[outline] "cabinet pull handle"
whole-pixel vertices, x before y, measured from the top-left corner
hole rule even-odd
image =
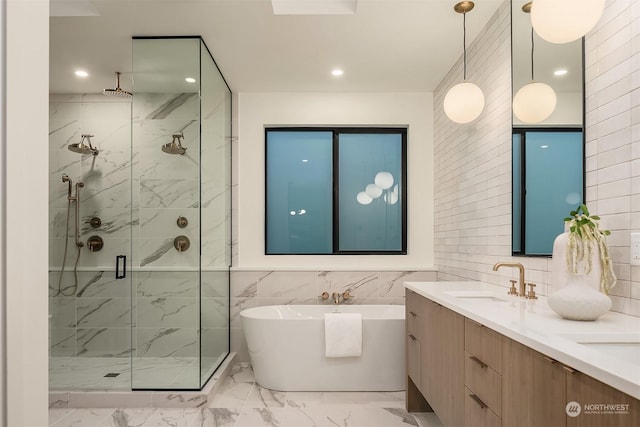
[[[408,335],[411,340],[416,341],[416,337],[414,335],[410,334]]]
[[[546,356],[543,356],[543,359],[547,362],[551,364],[555,364],[556,362],[555,360]]]
[[[417,315],[417,314],[411,311],[409,313],[412,317],[416,317]]]
[[[576,371],[573,369],[567,366],[563,365],[562,367],[567,373],[574,374]]]
[[[486,368],[488,365],[481,361],[481,360],[474,356],[470,356],[470,359],[479,364],[481,368]]]
[[[488,406],[478,397],[474,394],[470,394],[469,396],[479,405],[482,410]]]

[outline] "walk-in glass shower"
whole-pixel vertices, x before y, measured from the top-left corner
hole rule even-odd
[[[198,37],[162,38],[133,38],[132,73],[118,74],[118,82],[132,82],[132,98],[125,94],[53,94],[50,103],[50,390],[201,389],[229,352],[229,268],[231,261],[231,146],[231,93],[204,42]]]

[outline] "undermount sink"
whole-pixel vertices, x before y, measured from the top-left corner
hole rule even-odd
[[[640,365],[640,333],[634,332],[621,332],[574,334],[558,334],[562,337],[594,350],[602,352],[635,365]]]
[[[493,291],[471,290],[467,291],[450,291],[444,292],[445,294],[456,298],[462,300],[472,301],[479,302],[509,302],[507,298],[499,296]]]

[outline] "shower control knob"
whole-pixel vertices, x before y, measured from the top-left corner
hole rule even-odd
[[[90,226],[93,228],[98,228],[100,227],[102,223],[100,218],[98,217],[92,217],[89,221]]]
[[[184,228],[188,226],[188,220],[186,217],[180,216],[177,220],[177,224],[179,228]]]
[[[177,236],[174,240],[174,248],[179,252],[184,252],[188,250],[190,246],[190,241],[188,237],[183,235],[179,235],[181,236]]]
[[[91,236],[87,241],[87,246],[90,252],[95,252],[99,251],[103,248],[104,244],[104,243],[103,239],[99,236]]]

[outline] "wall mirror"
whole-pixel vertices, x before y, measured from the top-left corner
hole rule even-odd
[[[551,256],[554,238],[564,230],[564,218],[584,200],[584,51],[583,38],[567,44],[553,44],[542,39],[532,31],[530,15],[522,9],[528,2],[524,0],[511,0],[512,41],[512,82],[513,98],[522,87],[532,82],[532,73],[535,81],[549,85],[556,94],[556,106],[552,113],[545,119],[536,123],[525,122],[514,112],[512,116],[513,142],[513,158],[512,249],[513,255]]]

